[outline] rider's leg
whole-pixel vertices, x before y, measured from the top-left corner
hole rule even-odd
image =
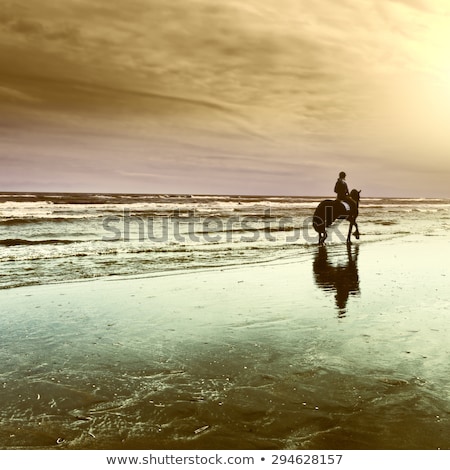
[[[355,201],[350,196],[346,196],[345,200],[350,206],[350,213],[355,216],[357,211],[357,205]]]

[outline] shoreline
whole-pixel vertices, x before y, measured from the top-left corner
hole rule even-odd
[[[131,274],[111,274],[102,276],[71,279],[40,284],[31,284],[7,287],[0,288],[0,293],[18,289],[29,288],[35,288],[47,286],[63,286],[80,283],[88,283],[100,281],[123,281],[143,279],[149,279],[172,276],[185,275],[193,273],[210,272],[237,269],[244,267],[255,267],[274,264],[280,264],[281,260],[288,258],[291,260],[281,264],[290,264],[298,262],[302,263],[305,259],[310,258],[319,247],[318,243],[308,245],[300,244],[298,245],[292,245],[285,248],[281,246],[279,250],[283,255],[252,261],[247,258],[242,262],[236,261],[235,263],[203,266],[189,265],[183,268],[175,267],[165,270],[152,271],[147,273]],[[379,240],[373,239],[364,241],[361,233],[362,240],[352,243],[350,247],[363,246],[369,246],[394,243],[403,240],[410,242],[416,240],[418,242],[429,239],[427,235],[405,233],[401,232],[392,234],[390,238]],[[346,249],[347,245],[342,240],[325,244],[326,249],[335,250]],[[293,251],[298,252],[291,257]],[[442,239],[444,237],[438,236],[436,238]]]

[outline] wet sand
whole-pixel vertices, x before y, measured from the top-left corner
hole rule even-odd
[[[271,262],[234,267],[162,273],[138,277],[111,277],[98,280],[0,290],[0,329],[2,336],[0,351],[0,448],[141,449],[448,449],[450,398],[450,349],[448,338],[450,311],[448,237],[410,237],[383,242],[353,244],[350,249],[339,243],[324,247],[300,247],[297,254]]]

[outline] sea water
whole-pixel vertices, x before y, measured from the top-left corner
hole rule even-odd
[[[316,245],[318,238],[312,227],[312,214],[321,198],[292,197],[158,195],[94,194],[38,194],[0,194],[0,288],[4,288],[125,274],[141,274],[179,269],[238,264],[288,257],[300,250]],[[436,199],[409,199],[363,198],[360,205],[359,225],[363,243],[418,233],[429,236],[447,231],[450,224],[450,200]],[[341,243],[346,240],[348,224],[340,222],[330,228],[328,243]]]

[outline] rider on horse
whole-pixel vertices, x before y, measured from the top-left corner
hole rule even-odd
[[[343,171],[339,173],[339,177],[334,187],[334,191],[337,195],[337,200],[347,202],[350,207],[350,213],[355,216],[357,209],[357,205],[353,198],[350,196],[347,184],[345,180],[347,174]]]
[[[346,173],[341,172],[335,186],[335,191],[338,197],[334,200],[328,199],[321,201],[314,212],[313,221],[313,228],[319,235],[319,244],[322,245],[325,241],[327,237],[327,233],[326,229],[337,219],[346,219],[350,222],[347,238],[347,243],[350,243],[351,233],[352,228],[355,226],[356,230],[353,234],[358,240],[360,236],[356,220],[358,216],[358,210],[360,198],[360,191],[354,189],[349,193],[347,184],[345,180]]]

